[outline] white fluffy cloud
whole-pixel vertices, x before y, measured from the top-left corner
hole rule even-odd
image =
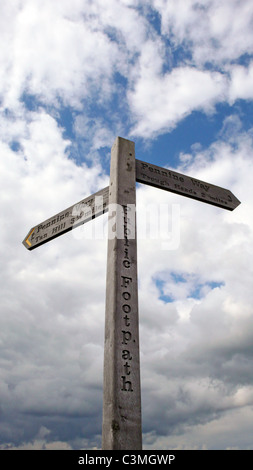
[[[200,110],[208,113],[214,110],[217,103],[225,101],[233,102],[240,98],[252,98],[251,83],[251,65],[234,65],[242,56],[249,55],[253,47],[251,29],[253,13],[250,1],[240,2],[235,0],[219,2],[215,0],[207,2],[165,2],[158,0],[148,2],[145,8],[160,15],[163,36],[159,36],[141,12],[139,2],[96,1],[91,4],[85,0],[76,0],[70,5],[62,0],[60,8],[58,3],[24,0],[3,6],[1,40],[8,45],[0,50],[0,95],[3,109],[15,110],[15,119],[19,123],[20,101],[27,96],[35,96],[45,105],[58,107],[63,105],[82,110],[82,103],[86,100],[88,106],[93,96],[96,100],[96,105],[111,106],[110,99],[118,95],[120,101],[129,102],[129,123],[133,123],[131,134],[147,138],[159,132],[169,130],[194,110]],[[113,81],[116,72],[123,76],[128,85],[125,90]],[[119,132],[120,108],[113,126]],[[178,65],[173,69],[173,53],[176,58]],[[183,47],[188,55],[179,54]],[[244,32],[237,41],[239,30]]]
[[[144,136],[148,138],[166,129],[170,130],[175,127],[176,123],[195,110],[200,110],[208,113],[214,110],[213,106],[219,101],[223,101],[225,94],[227,83],[226,78],[218,73],[198,70],[191,67],[179,67],[172,70],[172,72],[164,75],[153,74],[153,76],[148,75],[143,67],[141,75],[135,86],[134,91],[129,94],[129,100],[131,104],[131,108],[135,114],[138,123],[133,130],[133,134]]]
[[[146,33],[145,22],[131,6],[131,2],[117,2],[113,0],[109,2],[96,1],[91,3],[85,0],[75,0],[70,4],[64,0],[60,4],[56,2],[24,0],[20,2],[7,3],[3,6],[1,37],[7,47],[1,48],[0,57],[1,70],[0,93],[4,96],[3,103],[6,108],[15,106],[24,92],[37,96],[45,103],[53,103],[57,100],[62,100],[64,104],[79,108],[81,99],[89,97],[91,93],[97,93],[97,99],[103,101],[112,93],[113,82],[111,80],[115,72],[120,72],[126,75],[128,71],[128,61],[134,53],[139,52],[139,46],[145,38]]]
[[[168,2],[163,0],[155,0],[150,3],[160,15],[162,33],[167,41],[162,48],[158,42],[147,43],[141,48],[134,81],[128,93],[128,97],[135,123],[131,135],[143,136],[149,138],[162,131],[171,130],[176,124],[193,111],[200,110],[205,113],[214,112],[216,104],[224,102],[234,103],[238,99],[252,99],[252,64],[235,65],[241,58],[250,56],[253,50],[252,27],[253,16],[252,3],[248,0],[242,3],[235,0],[222,2],[214,0],[199,2],[193,0]],[[172,50],[177,65],[173,68]],[[243,36],[242,40],[238,41],[239,36]]]
[[[62,8],[59,12],[57,5],[50,2],[34,2],[27,0],[11,19],[11,26],[12,34],[9,33],[9,58],[7,62],[5,51],[2,60],[4,67],[8,69],[8,80],[5,84],[4,97],[4,103],[6,107],[12,106],[21,97],[24,92],[35,95],[45,102],[50,102],[60,98],[66,104],[78,107],[80,99],[88,95],[92,79],[92,86],[97,86],[100,92],[108,93],[108,79],[112,74],[116,59],[117,48],[101,30],[94,31],[89,23],[80,21],[78,13],[75,9],[75,1],[73,11],[77,14],[77,18],[72,18],[68,6],[66,9],[66,2],[62,2]],[[12,10],[11,6],[5,8]]]
[[[207,62],[221,65],[225,62],[236,59],[244,54],[250,54],[253,52],[252,23],[253,16],[251,0],[226,0],[222,1],[216,0],[202,0],[197,2],[194,0],[173,0],[169,2],[165,0],[153,0],[152,3],[159,13],[161,17],[162,33],[170,36],[171,40],[176,47],[183,45],[185,49],[190,51],[196,64],[201,66]]]
[[[243,99],[248,100],[252,99],[253,95],[252,82],[253,84],[253,63],[251,62],[248,67],[238,65],[231,67],[231,83],[229,91],[229,98],[232,103],[238,99]]]

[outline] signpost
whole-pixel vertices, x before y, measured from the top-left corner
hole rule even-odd
[[[142,183],[162,189],[188,197],[232,211],[241,203],[229,190],[196,179],[176,172],[171,170],[138,160],[136,160],[136,181]]]
[[[111,158],[110,181],[109,203],[112,207],[112,212],[109,208],[109,217],[113,215],[114,208],[118,212],[116,218],[116,238],[108,237],[107,266],[105,330],[104,366],[104,387],[102,449],[126,449],[137,450],[142,448],[140,372],[139,355],[139,338],[137,268],[137,257],[135,211],[136,197],[135,147],[133,142],[118,138],[112,148]],[[135,212],[133,218],[131,212]]]
[[[70,207],[32,228],[23,241],[24,246],[29,250],[32,250],[53,239],[75,228],[108,211],[109,197],[109,188],[107,187],[84,199],[78,203]]]
[[[139,347],[138,293],[137,282],[137,251],[135,213],[136,201],[136,181],[185,196],[232,211],[240,204],[239,200],[228,190],[164,168],[135,159],[135,143],[117,136],[111,152],[110,186],[94,194],[36,226],[31,229],[22,243],[29,251],[102,214],[109,210],[109,227],[111,220],[115,226],[114,236],[108,231],[105,329],[104,366],[103,411],[102,448],[106,450],[140,450],[142,446],[141,401]]]

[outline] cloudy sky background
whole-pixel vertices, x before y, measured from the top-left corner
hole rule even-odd
[[[31,252],[25,251],[22,241],[30,228],[107,185],[109,180],[110,149],[117,135],[135,141],[137,158],[187,174],[231,190],[242,203],[233,213],[144,185],[137,187],[139,296],[143,428],[143,446],[147,449],[253,449],[253,292],[252,288],[253,254],[253,110],[253,5],[251,0],[93,0],[0,0],[0,217],[1,221],[0,354],[0,449],[88,449],[101,447],[103,357],[107,214]],[[160,212],[162,203],[168,217],[168,228],[159,226],[155,234],[154,216],[145,220],[145,210],[152,205]],[[176,244],[169,243],[179,226]]]

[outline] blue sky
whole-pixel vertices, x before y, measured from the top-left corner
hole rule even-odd
[[[1,408],[0,449],[88,449],[101,447],[103,353],[107,219],[106,215],[31,252],[24,249],[22,241],[30,228],[108,185],[111,148],[116,137],[120,136],[134,141],[138,159],[166,167],[231,190],[242,204],[231,212],[143,185],[137,184],[137,216],[143,439],[144,449],[252,449],[253,395],[252,370],[252,304],[253,226],[252,222],[253,132],[253,6],[251,0],[107,0],[54,0],[0,0],[0,141],[1,219],[0,396]]]

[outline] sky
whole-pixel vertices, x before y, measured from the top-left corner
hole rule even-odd
[[[253,4],[251,0],[64,0],[0,0],[0,221],[1,225],[0,348],[0,449],[101,449],[107,224],[106,214],[30,252],[21,244],[30,228],[108,185],[111,148],[117,136],[134,141],[137,158],[228,189],[242,202],[233,212],[137,183],[138,266],[143,449],[253,449],[253,294],[252,285],[253,263],[253,108]]]

